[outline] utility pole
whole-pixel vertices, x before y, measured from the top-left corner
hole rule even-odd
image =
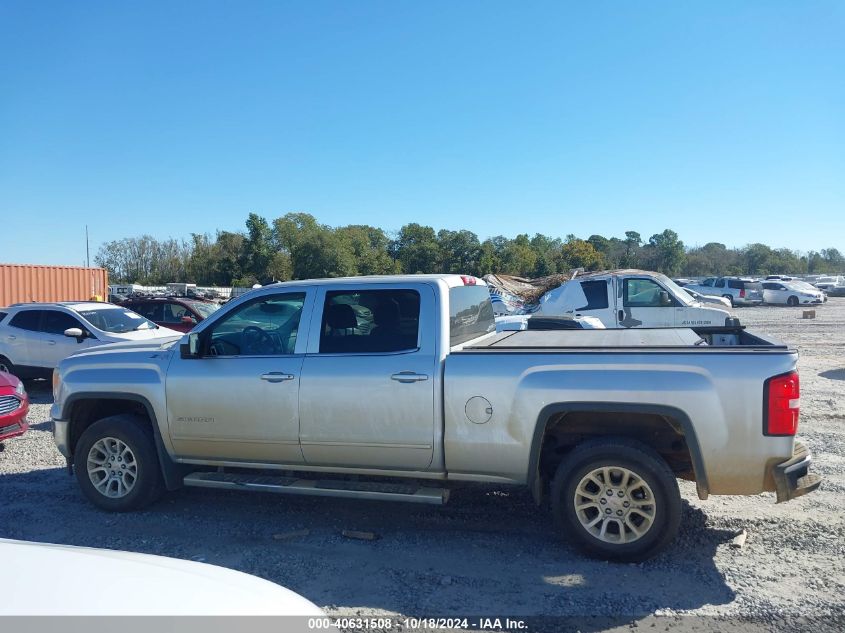
[[[85,225],[86,248],[86,266],[90,268],[90,255],[89,246],[88,229],[88,225]]]

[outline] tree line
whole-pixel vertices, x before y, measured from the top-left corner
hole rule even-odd
[[[737,249],[715,242],[687,248],[674,231],[667,229],[644,240],[638,231],[626,231],[623,238],[592,235],[585,240],[569,234],[566,238],[521,234],[511,239],[502,235],[482,240],[472,231],[439,229],[415,223],[407,224],[393,234],[369,225],[326,226],[308,213],[289,213],[270,222],[265,218],[250,212],[243,232],[219,231],[214,235],[193,233],[190,240],[156,239],[148,235],[120,239],[102,244],[95,258],[96,264],[107,269],[113,282],[159,285],[175,281],[187,281],[203,285],[242,286],[294,279],[400,273],[458,273],[482,276],[491,272],[535,278],[582,268],[589,270],[641,268],[677,276],[793,274],[833,273],[845,271],[845,257],[834,247],[806,253],[754,243]]]

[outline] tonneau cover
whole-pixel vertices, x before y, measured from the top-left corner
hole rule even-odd
[[[568,330],[531,330],[508,332],[503,332],[477,344],[465,347],[466,350],[490,348],[502,349],[519,348],[588,348],[592,347],[607,348],[650,347],[684,347],[696,345],[706,346],[701,337],[690,328],[661,328],[649,329],[639,328],[637,329]]]

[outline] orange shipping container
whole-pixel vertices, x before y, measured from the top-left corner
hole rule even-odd
[[[16,264],[0,264],[0,307],[23,302],[44,302],[89,300],[93,297],[99,297],[105,300],[108,296],[108,277],[106,269],[65,266],[26,265]]]

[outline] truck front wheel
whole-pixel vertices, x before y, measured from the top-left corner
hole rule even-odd
[[[78,482],[85,497],[96,506],[107,511],[121,512],[139,509],[156,500],[162,492],[162,477],[151,429],[146,421],[134,415],[121,414],[100,419],[85,430],[76,446],[74,454],[74,469]]]
[[[665,548],[677,534],[681,513],[681,500],[676,478],[666,463],[658,454],[642,443],[624,438],[601,438],[584,442],[568,453],[558,467],[551,486],[551,501],[555,524],[565,535],[589,554],[601,558],[626,562],[636,562],[650,558]]]

